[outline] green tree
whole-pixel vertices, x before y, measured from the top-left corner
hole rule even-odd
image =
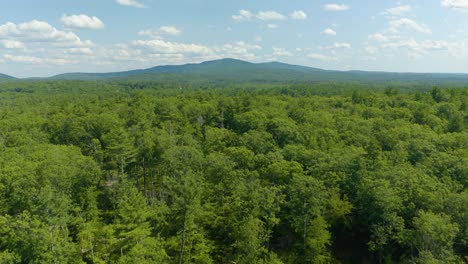
[[[447,261],[446,263],[456,263],[456,258],[453,253],[453,246],[454,240],[459,230],[458,226],[452,223],[449,216],[441,214],[437,214],[430,212],[420,211],[417,216],[413,220],[414,230],[411,232],[408,243],[419,252],[419,257],[423,259],[435,259],[431,261],[437,263],[436,260]]]

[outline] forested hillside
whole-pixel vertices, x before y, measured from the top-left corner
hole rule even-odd
[[[468,254],[468,89],[432,88],[417,91],[393,89],[377,90],[332,86],[318,89],[309,86],[248,89],[189,89],[171,84],[45,81],[0,83],[0,263],[209,263],[236,264],[269,263],[466,263]]]
[[[16,79],[13,77],[8,75],[2,74],[0,72],[0,81],[8,81],[6,80],[10,81]]]
[[[411,83],[415,86],[449,86],[457,88],[465,87],[468,82],[468,74],[434,73],[409,73],[387,72],[357,71],[348,71],[326,70],[317,68],[287,64],[279,62],[253,63],[235,59],[221,59],[194,64],[158,66],[146,69],[132,70],[120,72],[96,73],[66,73],[53,76],[49,78],[43,78],[43,80],[70,80],[81,81],[90,80],[146,82],[155,82],[164,83],[175,82],[179,84],[198,84],[204,86],[214,84],[231,85],[235,83],[244,83],[248,82],[260,84],[284,84],[319,83],[324,82],[357,83],[361,85],[370,85],[381,84],[394,86],[400,82],[405,86]]]

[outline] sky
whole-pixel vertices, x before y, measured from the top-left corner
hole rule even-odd
[[[146,68],[161,65],[192,63],[224,58],[233,58],[256,62],[277,61],[326,69],[407,72],[441,72],[468,73],[468,0],[410,0],[402,1],[324,0],[102,0],[0,0],[0,72],[18,77],[44,77],[67,72],[107,72]]]

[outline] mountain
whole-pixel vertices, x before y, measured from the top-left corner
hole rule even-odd
[[[199,77],[203,77],[219,79],[232,79],[233,77],[245,79],[257,79],[262,76],[268,80],[272,78],[277,79],[277,74],[306,73],[312,71],[321,71],[323,70],[308,67],[292,65],[275,62],[257,64],[235,59],[223,59],[219,60],[209,61],[196,64],[172,65],[158,66],[146,69],[134,70],[120,72],[102,73],[69,73],[57,75],[50,78],[54,79],[81,80],[93,80],[121,78],[126,78],[128,77],[132,79],[142,77],[145,79],[151,79],[151,74],[154,79],[159,79],[164,76],[169,77],[173,75],[180,77],[193,77],[194,74]]]
[[[16,78],[5,74],[1,74],[0,72],[0,81],[2,81],[15,80]]]
[[[412,82],[429,85],[442,83],[453,85],[468,85],[468,74],[411,73],[372,72],[366,71],[340,71],[326,70],[310,67],[287,64],[278,62],[256,63],[233,59],[222,59],[194,64],[158,66],[151,68],[118,72],[100,73],[67,73],[54,76],[48,79],[71,80],[113,80],[136,81],[163,81],[186,82],[208,82],[212,83],[229,82],[276,82],[280,83],[303,82],[328,82],[332,81],[345,82],[377,82],[385,84],[387,82]]]

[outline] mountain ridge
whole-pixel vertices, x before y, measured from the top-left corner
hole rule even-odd
[[[82,77],[87,78],[103,79],[143,74],[158,73],[205,73],[209,70],[215,70],[219,71],[221,66],[223,71],[230,70],[251,70],[257,67],[262,67],[265,69],[276,69],[280,70],[291,69],[306,71],[307,70],[326,71],[321,69],[303,66],[288,64],[274,61],[270,62],[256,63],[230,58],[225,58],[223,59],[206,61],[199,63],[193,63],[178,65],[161,65],[144,69],[139,69],[124,71],[100,73],[74,72],[55,75],[48,78],[53,79],[73,79]]]
[[[0,73],[0,80],[13,80],[18,79],[12,76]]]
[[[129,81],[152,81],[193,82],[209,82],[213,83],[228,82],[271,82],[275,83],[340,81],[345,82],[352,81],[357,82],[361,81],[366,82],[386,82],[391,81],[418,82],[426,84],[430,84],[447,83],[451,84],[455,82],[459,85],[468,85],[468,74],[458,73],[412,73],[398,72],[364,71],[357,70],[347,71],[328,70],[305,66],[289,64],[276,61],[258,63],[254,63],[242,60],[229,58],[207,61],[199,63],[192,63],[180,65],[162,65],[149,68],[139,69],[124,71],[100,73],[86,72],[75,72],[59,74],[46,78],[31,78],[22,80],[106,80]],[[3,79],[0,73],[0,80],[14,80],[17,78],[6,75]]]

